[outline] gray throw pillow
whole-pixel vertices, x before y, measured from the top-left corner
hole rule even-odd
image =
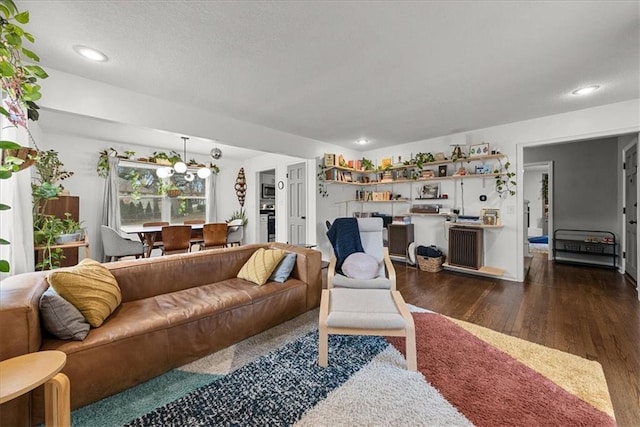
[[[282,283],[286,281],[291,273],[295,265],[297,254],[295,253],[287,253],[278,265],[268,280]]]
[[[377,277],[379,270],[379,263],[374,257],[363,252],[355,252],[347,257],[342,265],[342,271],[344,275],[352,279],[367,280]]]
[[[45,329],[50,333],[59,339],[80,341],[84,340],[88,333],[90,328],[89,324],[77,308],[58,294],[51,286],[42,295],[39,302],[40,315]]]

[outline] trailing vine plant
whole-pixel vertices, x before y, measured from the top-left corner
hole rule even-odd
[[[509,170],[511,164],[508,159],[503,165],[501,160],[498,159],[499,164],[499,168],[495,168],[493,171],[494,174],[499,174],[495,178],[496,191],[501,198],[511,196],[513,196],[517,193],[515,188],[517,184],[514,178],[516,174]]]
[[[324,163],[318,164],[319,168],[319,172],[317,173],[318,181],[318,191],[320,196],[324,198],[324,197],[328,197],[328,186],[326,182],[326,173],[328,168],[326,167]]]
[[[25,46],[26,43],[34,43],[36,39],[21,26],[29,22],[29,11],[19,12],[13,0],[0,0],[0,80],[4,101],[0,108],[0,113],[14,126],[20,126],[26,129],[35,145],[27,126],[27,120],[37,121],[39,115],[37,101],[41,98],[40,87],[37,79],[44,79],[48,77],[47,73],[35,63],[39,62],[39,56]],[[19,171],[23,160],[6,154],[0,164],[0,179],[9,179],[13,173]],[[0,141],[0,148],[4,151],[21,149],[20,145],[12,141]],[[0,272],[6,273],[10,271],[10,263],[6,260],[0,258]],[[10,206],[0,203],[0,211],[9,210]],[[0,245],[8,245],[10,241],[0,238]],[[24,60],[29,60],[31,64],[25,65]]]

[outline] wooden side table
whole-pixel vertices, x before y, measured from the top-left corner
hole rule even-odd
[[[60,372],[66,363],[66,353],[59,351],[42,351],[27,354],[5,360],[0,362],[0,404],[4,403],[31,391],[41,385],[45,384],[45,426],[70,426],[70,385],[68,377]]]

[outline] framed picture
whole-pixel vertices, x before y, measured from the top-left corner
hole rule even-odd
[[[479,156],[488,155],[490,154],[490,148],[488,143],[483,143],[481,144],[471,145],[469,149],[469,157],[475,157]]]
[[[438,170],[438,176],[441,177],[447,176],[447,165],[439,165]]]
[[[391,167],[392,165],[392,158],[383,158],[381,161],[381,166],[383,169],[387,167]]]
[[[491,169],[489,166],[485,165],[476,165],[475,168],[475,174],[489,174],[491,173]]]
[[[433,183],[429,184],[425,184],[422,189],[422,191],[421,198],[428,199],[432,199],[439,198],[440,196],[440,183]]]
[[[500,225],[500,220],[499,209],[482,209],[481,211],[482,225],[488,225],[493,226]]]

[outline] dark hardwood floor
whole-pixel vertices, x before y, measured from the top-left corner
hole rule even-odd
[[[437,273],[420,272],[415,268],[396,263],[397,287],[407,302],[442,314],[486,327],[490,329],[599,362],[604,370],[618,425],[623,426],[640,426],[640,305],[634,285],[616,271],[580,266],[557,264],[548,261],[545,254],[535,254],[524,283],[506,281],[445,271]]]

